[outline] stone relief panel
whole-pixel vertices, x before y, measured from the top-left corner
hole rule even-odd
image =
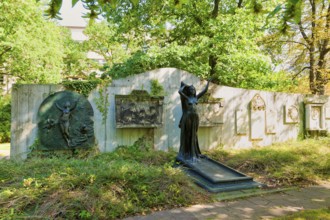
[[[273,109],[267,109],[266,116],[266,133],[269,134],[276,134],[277,132],[277,112]]]
[[[246,135],[248,130],[248,114],[247,110],[241,109],[237,109],[235,114],[236,124],[236,131],[237,135]]]
[[[265,118],[266,107],[264,99],[258,94],[256,94],[251,101],[250,106],[251,107],[250,114],[250,130],[251,140],[261,140],[264,138],[266,125]]]
[[[199,114],[200,119],[199,124],[200,127],[209,127],[218,126],[221,124],[223,124],[223,107],[221,102],[213,101],[212,102],[210,101],[211,102],[200,103],[197,105],[197,109]]]
[[[299,108],[295,105],[286,105],[284,108],[284,122],[288,124],[294,124],[299,123]]]
[[[306,110],[306,129],[309,130],[324,130],[325,128],[325,109],[323,104],[307,104],[305,108]]]
[[[91,105],[85,97],[75,92],[69,91],[61,91],[48,96],[42,103],[38,112],[38,132],[40,144],[40,150],[54,150],[65,149],[86,148],[94,146],[94,131],[93,110]]]
[[[164,96],[150,96],[146,91],[142,90],[134,90],[130,95],[115,95],[116,127],[119,128],[139,128],[137,127],[146,128],[150,128],[161,127],[163,123],[163,108]]]

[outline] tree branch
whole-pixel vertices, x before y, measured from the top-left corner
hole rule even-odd
[[[14,77],[24,80],[25,78],[21,76],[17,75],[7,72],[1,72],[0,70],[0,75],[5,75]]]
[[[278,40],[274,41],[268,41],[265,43],[292,43],[299,44],[304,46],[308,49],[309,49],[309,45],[306,44],[301,42],[289,40]]]
[[[12,49],[12,47],[8,47],[0,54],[0,58],[1,57],[6,53]]]
[[[309,65],[308,67],[305,67],[302,69],[292,77],[292,81],[293,80],[303,72],[304,70],[309,69],[310,69]]]
[[[197,14],[193,12],[192,15],[197,24],[202,27],[203,26],[203,22],[201,18],[196,15]],[[197,10],[195,2],[193,2],[193,6],[195,10]]]
[[[312,43],[312,41],[308,38],[307,34],[306,34],[301,22],[298,23],[298,24],[300,32],[302,35],[304,39],[307,43],[309,45],[313,44]]]
[[[238,8],[242,8],[243,6],[243,0],[239,0],[237,6]]]
[[[330,3],[329,3],[327,11],[326,20],[325,28],[325,32],[327,33],[329,32],[330,24]],[[325,38],[327,39],[324,39],[321,47],[322,51],[324,51],[325,54],[329,52],[329,48],[327,48],[329,43],[329,38]]]
[[[212,13],[212,18],[216,18],[218,16],[219,10],[219,4],[220,0],[214,0],[214,7]]]

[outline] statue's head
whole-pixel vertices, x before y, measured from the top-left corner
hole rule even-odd
[[[196,94],[196,90],[194,86],[192,85],[191,85],[187,88],[187,92],[189,96],[191,95],[195,96]]]
[[[69,108],[71,105],[72,104],[68,101],[66,101],[64,105],[64,108]]]

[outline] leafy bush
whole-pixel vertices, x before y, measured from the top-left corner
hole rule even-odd
[[[0,143],[3,143],[10,142],[10,132],[11,114],[11,97],[9,96],[3,96],[1,97],[0,98]]]

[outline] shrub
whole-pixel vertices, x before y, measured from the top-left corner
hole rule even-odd
[[[11,97],[9,96],[3,96],[5,97],[0,97],[0,143],[3,143],[10,142],[10,131],[11,113]]]

